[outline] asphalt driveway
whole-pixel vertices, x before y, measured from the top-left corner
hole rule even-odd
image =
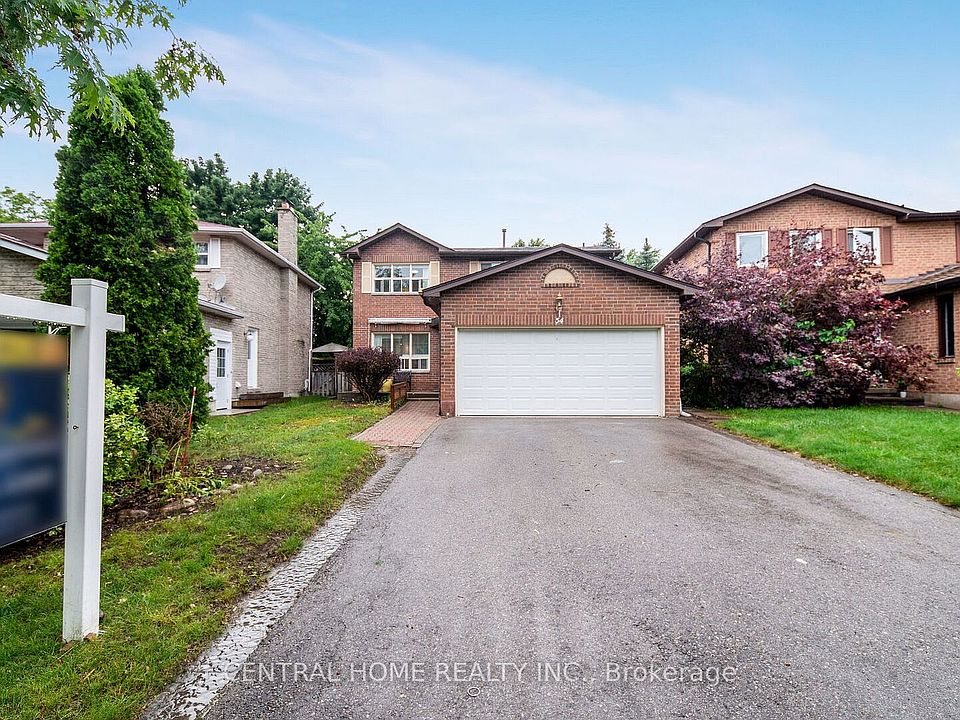
[[[818,718],[960,717],[960,515],[908,494],[675,420],[486,419],[445,420],[422,447],[211,709],[211,718]]]

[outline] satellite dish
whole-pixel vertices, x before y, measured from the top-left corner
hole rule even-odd
[[[210,286],[214,291],[219,292],[225,287],[227,281],[225,275],[219,273],[213,280]]]

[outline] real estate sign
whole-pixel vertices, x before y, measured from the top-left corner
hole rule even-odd
[[[64,523],[64,479],[65,475],[67,342],[65,337],[24,332],[0,331],[0,546],[20,540]]]

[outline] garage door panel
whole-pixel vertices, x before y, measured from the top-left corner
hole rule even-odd
[[[658,331],[654,329],[626,329],[546,328],[542,329],[463,329],[458,332],[456,353],[457,393],[457,412],[463,415],[660,415],[662,398],[661,356]]]

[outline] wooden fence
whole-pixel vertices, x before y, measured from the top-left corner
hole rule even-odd
[[[390,391],[390,395],[391,409],[394,410],[406,402],[411,383],[411,374],[408,372],[397,372],[394,376]]]
[[[310,394],[325,397],[335,397],[341,394],[351,392],[350,384],[345,374],[341,372],[336,372],[333,364],[325,366],[316,366],[312,369],[310,379]]]

